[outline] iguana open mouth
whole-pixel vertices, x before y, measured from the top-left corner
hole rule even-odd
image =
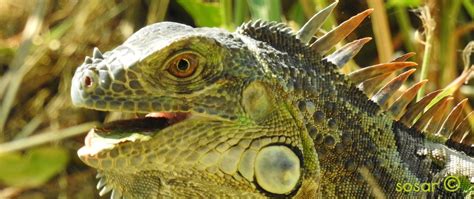
[[[106,123],[102,127],[96,128],[96,133],[104,134],[108,134],[111,132],[115,133],[122,132],[156,132],[163,129],[173,125],[186,119],[190,117],[192,113],[186,112],[154,112],[148,114],[144,117],[140,117],[136,118],[118,120]]]
[[[146,141],[151,139],[153,135],[162,130],[190,118],[191,113],[187,112],[152,112],[143,117],[128,119],[118,120],[106,123],[102,126],[90,130],[85,139],[85,145],[78,152],[79,156],[88,156],[95,155],[100,152],[107,149],[112,149],[115,145],[127,142]]]

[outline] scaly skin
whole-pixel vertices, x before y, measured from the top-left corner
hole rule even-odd
[[[145,27],[133,35],[122,45],[113,50],[86,61],[75,73],[72,83],[72,99],[75,105],[98,110],[143,113],[155,113],[162,118],[151,119],[158,128],[129,128],[113,127],[92,130],[86,139],[86,145],[78,152],[82,160],[99,171],[101,179],[98,186],[104,186],[103,193],[113,189],[113,197],[122,196],[129,198],[174,198],[247,197],[251,198],[278,197],[312,198],[317,197],[365,197],[436,196],[440,194],[455,196],[466,194],[464,188],[452,193],[439,189],[429,192],[404,193],[397,191],[397,183],[437,182],[448,175],[473,178],[474,159],[441,144],[429,141],[419,133],[398,123],[371,101],[345,76],[339,73],[336,66],[324,60],[307,45],[303,44],[281,25],[262,23],[247,24],[234,33],[212,28],[194,28],[176,23],[164,22]],[[179,77],[173,71],[177,66],[176,58],[184,55],[197,65],[194,71],[187,77]],[[169,126],[164,123],[175,117],[183,117]],[[134,127],[135,123],[124,121],[125,125]]]

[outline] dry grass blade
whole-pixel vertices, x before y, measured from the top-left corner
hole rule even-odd
[[[167,8],[168,10],[169,0],[159,0],[157,1],[150,1],[149,10],[147,17],[147,24],[150,24],[155,23],[161,21],[165,18],[166,12]]]
[[[469,81],[471,75],[474,69],[474,65],[470,65],[470,59],[469,59],[474,49],[474,41],[469,42],[463,51],[463,53],[464,69],[461,75],[454,80],[447,86],[443,89],[443,92],[442,92],[435,98],[432,101],[427,107],[427,109],[428,109],[436,103],[443,98],[447,96],[452,95],[464,84],[468,81]],[[473,125],[474,127],[474,122]]]
[[[371,17],[374,34],[375,42],[376,40],[377,51],[379,55],[379,62],[382,63],[389,62],[392,58],[393,52],[393,48],[391,40],[391,36],[386,12],[384,8],[385,8],[384,2],[381,0],[367,0],[369,7],[374,8],[374,12],[372,17]]]
[[[2,78],[2,85],[10,84],[9,85],[6,95],[3,99],[1,108],[0,113],[0,142],[4,141],[4,127],[11,109],[12,105],[17,93],[24,75],[31,69],[31,65],[25,64],[29,53],[32,46],[32,41],[34,37],[38,35],[41,29],[43,23],[43,19],[48,5],[48,1],[44,0],[38,0],[36,3],[34,14],[30,16],[23,32],[23,41],[17,53],[13,59],[9,69],[14,70],[9,74]],[[3,95],[4,92],[0,91]]]
[[[53,130],[46,132],[42,132],[30,137],[13,141],[8,142],[0,145],[0,154],[20,150],[39,145],[54,141],[60,140],[74,136],[85,133],[90,129],[100,124],[96,122],[88,122],[90,123],[85,123],[75,126],[64,129],[57,130]]]
[[[429,70],[428,68],[430,64],[433,51],[433,43],[434,39],[433,34],[434,28],[435,30],[436,23],[432,16],[431,15],[430,10],[428,6],[424,6],[419,9],[419,16],[423,23],[424,31],[423,35],[424,35],[425,40],[420,42],[424,44],[424,51],[423,60],[421,68],[420,79],[421,80],[427,79]],[[424,97],[425,90],[423,86],[418,92],[417,96],[417,100],[419,100]]]

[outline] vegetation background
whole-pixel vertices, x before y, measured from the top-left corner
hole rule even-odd
[[[83,144],[85,132],[100,123],[122,117],[121,113],[107,113],[76,108],[71,105],[70,94],[71,79],[75,70],[83,61],[86,55],[91,55],[93,47],[98,47],[103,51],[111,50],[140,28],[163,20],[183,23],[195,26],[213,26],[233,30],[243,22],[258,18],[286,23],[295,30],[299,29],[309,17],[332,2],[332,0],[186,0],[130,0],[126,1],[72,0],[0,0],[0,198],[95,198],[99,196],[95,188],[95,171],[87,167],[77,158],[76,152]],[[474,0],[340,0],[338,6],[323,27],[327,31],[354,15],[370,7],[375,8],[374,12],[346,41],[369,36],[374,38],[341,72],[348,72],[357,68],[388,61],[397,56],[407,52],[417,52],[412,59],[420,64],[421,70],[410,81],[410,85],[421,79],[429,79],[425,93],[444,87],[460,75],[464,68],[469,66],[469,50],[465,51],[463,60],[463,48],[474,39]],[[474,87],[465,84],[460,90],[451,89],[445,94],[453,94],[456,103],[465,98],[474,98]],[[465,111],[466,115],[471,112],[471,106],[466,106]]]

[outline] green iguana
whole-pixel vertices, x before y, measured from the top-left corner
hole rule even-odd
[[[282,23],[256,21],[243,24],[233,33],[217,28],[194,28],[179,23],[163,22],[147,26],[135,33],[120,46],[103,54],[95,47],[92,58],[88,56],[73,77],[71,94],[73,103],[78,106],[97,110],[139,113],[149,113],[147,117],[116,121],[91,130],[85,140],[85,146],[78,151],[80,158],[88,165],[98,170],[100,196],[111,192],[111,198],[261,198],[266,197],[297,198],[334,197],[347,198],[420,197],[469,197],[472,193],[471,184],[474,180],[473,134],[461,111],[467,100],[462,101],[451,111],[446,110],[453,98],[447,97],[440,100],[424,113],[425,108],[441,92],[435,91],[417,102],[410,103],[418,90],[426,81],[419,82],[400,94],[396,92],[414,70],[409,70],[392,79],[385,86],[379,83],[397,71],[417,64],[404,61],[412,54],[407,54],[389,63],[365,67],[346,76],[337,70],[351,59],[370,38],[355,40],[329,55],[325,53],[355,29],[373,10],[367,10],[351,18],[323,36],[316,38],[315,34],[337,3],[333,3],[315,15],[296,33]]]

